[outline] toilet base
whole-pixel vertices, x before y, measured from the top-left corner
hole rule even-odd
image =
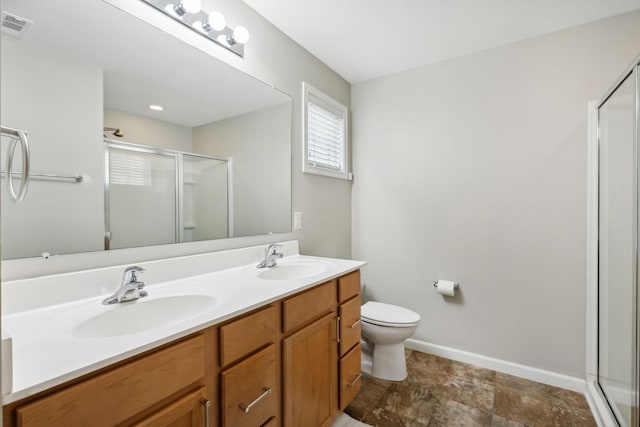
[[[396,381],[402,381],[407,378],[406,360],[403,342],[392,344],[374,344],[373,355],[373,364],[371,374],[374,377],[385,380]]]

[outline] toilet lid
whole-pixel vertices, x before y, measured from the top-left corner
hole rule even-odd
[[[417,324],[421,318],[419,314],[408,309],[394,305],[370,301],[361,306],[361,316],[364,321],[375,324],[386,326],[396,325],[409,326]]]

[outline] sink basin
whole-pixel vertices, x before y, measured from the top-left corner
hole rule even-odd
[[[36,328],[38,334],[46,336],[65,336],[78,339],[91,339],[110,338],[130,335],[176,324],[201,315],[213,309],[230,297],[223,292],[219,295],[213,295],[191,289],[183,289],[173,288],[169,289],[149,288],[150,296],[128,302],[111,305],[101,305],[101,299],[80,304],[56,314],[41,322]]]
[[[105,338],[132,334],[188,319],[204,313],[216,305],[216,299],[210,296],[200,295],[175,295],[148,300],[142,299],[114,306],[115,309],[98,314],[76,325],[72,330],[72,336],[79,338]]]
[[[326,272],[331,268],[331,264],[325,262],[305,260],[306,261],[294,261],[280,262],[274,267],[262,269],[257,275],[260,278],[268,280],[287,280],[300,279],[317,275]]]

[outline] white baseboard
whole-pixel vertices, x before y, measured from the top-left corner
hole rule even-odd
[[[409,339],[404,342],[407,348],[461,362],[470,364],[534,381],[577,392],[584,394],[586,391],[586,380],[536,368],[507,361],[486,356],[452,348],[442,346],[414,339]]]

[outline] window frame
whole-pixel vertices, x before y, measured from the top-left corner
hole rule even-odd
[[[349,153],[350,149],[349,138],[349,111],[347,107],[306,82],[302,82],[303,95],[302,99],[303,103],[302,125],[303,133],[302,172],[347,180],[352,180],[352,175],[350,171],[349,162],[350,158]],[[315,97],[320,101],[341,112],[344,124],[343,129],[343,149],[342,168],[339,170],[335,170],[321,166],[315,166],[308,161],[308,105],[311,97]]]

